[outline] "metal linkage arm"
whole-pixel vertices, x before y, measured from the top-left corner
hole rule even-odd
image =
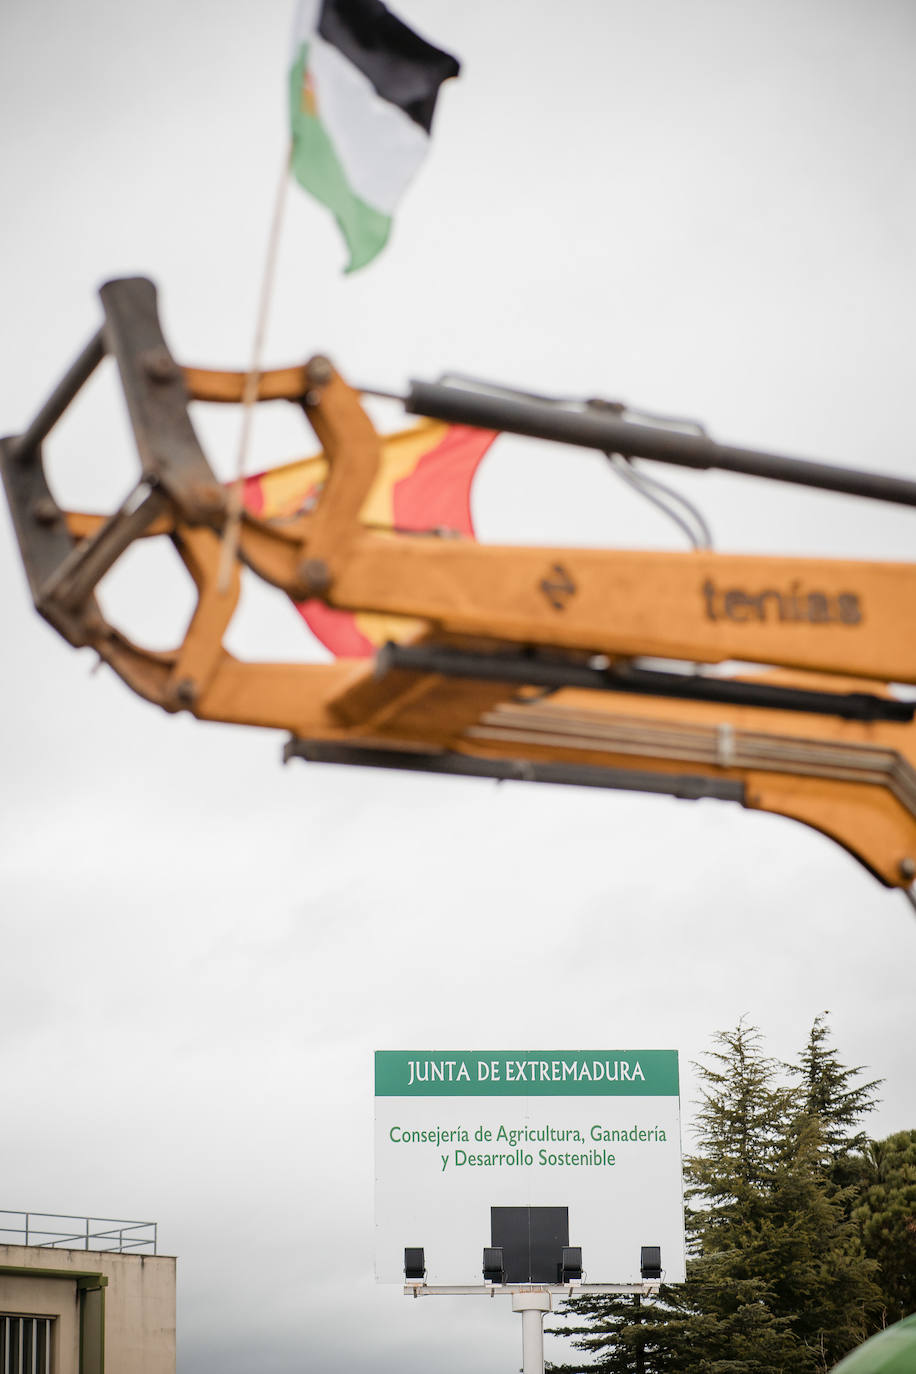
[[[133,279],[103,286],[104,323],[22,435],[0,440],[0,465],[33,598],[41,614],[73,644],[92,646],[134,691],[168,711],[188,710],[201,719],[287,730],[293,737],[287,756],[472,776],[634,789],[692,799],[711,797],[790,816],[824,832],[853,853],[887,885],[907,887],[916,874],[916,735],[912,706],[892,699],[887,682],[916,682],[916,645],[906,630],[916,613],[916,569],[912,565],[570,549],[500,548],[370,527],[364,514],[380,464],[380,441],[357,396],[325,359],[261,375],[257,399],[285,399],[301,405],[324,450],[328,473],[314,509],[271,521],[244,512],[237,559],[225,586],[218,572],[228,503],[195,435],[187,408],[191,399],[240,400],[244,375],[179,367],[164,343],[151,282]],[[607,417],[414,384],[411,408],[442,418],[698,466],[718,466],[916,505],[916,484],[737,450]],[[140,457],[140,480],[112,516],[78,515],[57,505],[42,469],[42,442],[107,351],[116,358]],[[296,600],[314,597],[339,610],[389,616],[411,640],[370,659],[322,664],[244,663],[221,644],[239,596],[241,561]],[[198,601],[182,643],[165,653],[139,647],[104,619],[94,594],[102,577],[136,538],[167,537],[196,585]],[[754,682],[648,671],[627,661],[643,655],[713,664],[731,659],[777,666],[779,671]]]
[[[21,462],[27,460],[43,441],[106,355],[103,330],[99,329],[68,370],[26,430],[16,441],[14,446],[17,459]]]
[[[815,691],[804,688],[642,668],[623,661],[600,667],[533,653],[473,653],[448,647],[401,645],[388,642],[376,656],[376,677],[398,668],[460,678],[512,682],[556,689],[572,687],[658,697],[760,707],[812,714],[831,715],[850,720],[911,722],[916,712],[915,704],[864,692]]]
[[[203,452],[188,415],[189,394],[182,370],[170,353],[160,326],[155,285],[144,277],[107,282],[99,291],[107,320],[103,332],[107,348],[116,358],[145,480],[154,487],[161,487],[174,503],[182,517],[191,522],[205,522],[221,515],[226,497]]]
[[[695,469],[718,469],[908,506],[916,506],[916,482],[890,476],[720,444],[708,438],[653,426],[641,425],[595,410],[575,410],[560,404],[511,398],[452,385],[411,380],[404,404],[408,413],[618,454],[628,457],[639,457]]]

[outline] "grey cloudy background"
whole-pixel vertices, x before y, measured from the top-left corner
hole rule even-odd
[[[828,1008],[841,1054],[886,1079],[873,1133],[913,1127],[912,1004],[916,924],[902,896],[881,890],[844,852],[799,825],[718,805],[278,765],[282,737],[163,716],[66,646],[32,613],[8,521],[0,525],[2,656],[2,1113],[0,1206],[158,1219],[163,1250],[179,1255],[179,1366],[183,1374],[373,1367],[401,1371],[517,1368],[521,1330],[505,1304],[453,1299],[414,1303],[372,1281],[371,1053],[376,1047],[677,1047],[687,1103],[695,1090],[688,1063],[743,1014],[762,1027],[772,1054],[795,1055],[816,1013]],[[291,189],[267,357],[276,364],[327,351],[352,381],[393,386],[455,368],[557,393],[604,394],[704,420],[718,438],[916,477],[913,432],[914,28],[913,5],[892,0],[575,0],[567,5],[401,0],[402,16],[464,60],[463,76],[443,91],[431,157],[404,203],[390,248],[369,271],[343,279],[344,250],[325,212]],[[284,84],[292,4],[7,0],[0,11],[0,307],[0,426],[20,429],[99,321],[95,287],[110,276],[144,271],[160,283],[166,333],[181,360],[236,367],[247,362],[270,209],[285,146]],[[473,492],[479,532],[489,540],[678,547],[677,533],[614,481],[597,457],[506,438],[488,459]],[[674,482],[702,504],[723,549],[912,559],[913,514],[737,478],[677,474]],[[70,505],[109,509],[133,484],[137,467],[115,385],[104,369],[48,447],[56,487]],[[106,585],[106,606],[141,638],[166,646],[190,603],[174,567],[145,549]],[[280,595],[250,587],[231,646],[256,656],[321,657]],[[294,414],[258,419],[251,468],[311,450]],[[201,417],[215,464],[231,475],[237,416]]]

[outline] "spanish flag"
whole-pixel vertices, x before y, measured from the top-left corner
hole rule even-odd
[[[478,466],[497,434],[493,432],[426,419],[412,428],[383,438],[379,472],[359,516],[364,525],[404,533],[423,532],[474,538],[470,499],[471,485]],[[370,657],[385,641],[402,639],[412,632],[416,622],[403,618],[337,610],[315,599],[295,604],[313,634],[338,657]],[[322,453],[246,478],[243,497],[246,509],[265,518],[289,517],[312,509],[318,501],[328,466]]]

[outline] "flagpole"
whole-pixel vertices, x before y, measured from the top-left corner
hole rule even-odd
[[[222,538],[217,590],[222,595],[228,590],[231,570],[238,551],[243,504],[242,496],[254,408],[257,398],[263,358],[263,349],[273,292],[280,239],[286,203],[292,155],[292,142],[287,146],[280,178],[276,189],[267,249],[262,273],[255,329],[249,366],[245,376],[242,397],[242,412],[234,478],[228,497],[227,517]]]

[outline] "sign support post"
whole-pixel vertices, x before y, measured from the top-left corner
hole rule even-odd
[[[544,1313],[553,1310],[550,1292],[538,1291],[513,1293],[512,1304],[513,1311],[522,1314],[522,1374],[544,1374],[544,1358],[543,1317]]]
[[[553,1295],[567,1300],[584,1295],[622,1295],[645,1297],[657,1296],[660,1285],[658,1281],[647,1281],[637,1284],[596,1284],[576,1282],[563,1285],[518,1285],[514,1284],[456,1285],[430,1285],[419,1281],[406,1284],[403,1290],[405,1295],[415,1297],[443,1295],[452,1296],[511,1296],[512,1310],[522,1316],[522,1359],[521,1374],[544,1374],[543,1318],[545,1313],[553,1311]]]

